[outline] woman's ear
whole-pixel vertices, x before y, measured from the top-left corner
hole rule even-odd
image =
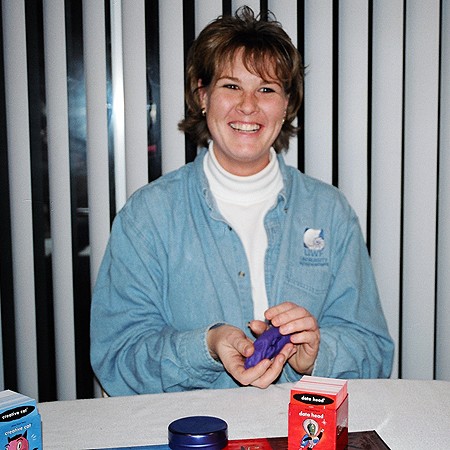
[[[207,98],[207,89],[203,84],[201,79],[199,79],[197,83],[198,90],[197,88],[197,90],[199,97],[200,104],[202,109],[204,109],[206,108]]]

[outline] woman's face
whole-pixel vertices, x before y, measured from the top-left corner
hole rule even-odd
[[[241,52],[238,52],[232,64],[226,65],[223,71],[218,77],[208,88],[200,89],[201,102],[206,111],[206,118],[208,127],[213,140],[213,146],[216,157],[223,168],[233,174],[243,176],[252,175],[260,171],[268,164],[270,148],[280,132],[288,103],[288,98],[280,82],[275,78],[265,80],[247,70],[242,60]],[[268,70],[268,73],[275,73],[275,70]]]

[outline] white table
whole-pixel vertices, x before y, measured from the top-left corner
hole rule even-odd
[[[170,422],[180,417],[191,415],[210,415],[220,417],[228,423],[229,439],[287,436],[287,413],[291,384],[283,384],[263,390],[250,387],[226,390],[206,390],[189,392],[41,403],[37,406],[43,420],[44,449],[79,449],[159,444],[167,443],[167,427]],[[349,385],[349,431],[375,430],[393,450],[424,448],[448,450],[450,446],[450,382],[440,381],[384,380],[350,380]]]

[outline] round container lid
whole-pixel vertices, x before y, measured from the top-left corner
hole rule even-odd
[[[220,418],[207,416],[190,416],[173,421],[169,426],[168,431],[169,447],[173,450],[188,448],[206,448],[210,447],[216,449],[222,449],[228,444],[228,436],[227,423]]]

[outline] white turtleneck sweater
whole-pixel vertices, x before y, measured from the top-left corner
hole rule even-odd
[[[216,159],[211,142],[204,160],[204,168],[207,179],[220,211],[229,224],[237,233],[241,240],[245,250],[250,270],[250,276],[255,319],[264,320],[264,313],[268,306],[267,294],[265,285],[264,266],[265,254],[267,247],[267,236],[264,224],[264,218],[269,209],[275,205],[277,197],[283,186],[283,181],[275,151],[271,149],[269,164],[260,172],[251,176],[236,176],[224,170]]]

